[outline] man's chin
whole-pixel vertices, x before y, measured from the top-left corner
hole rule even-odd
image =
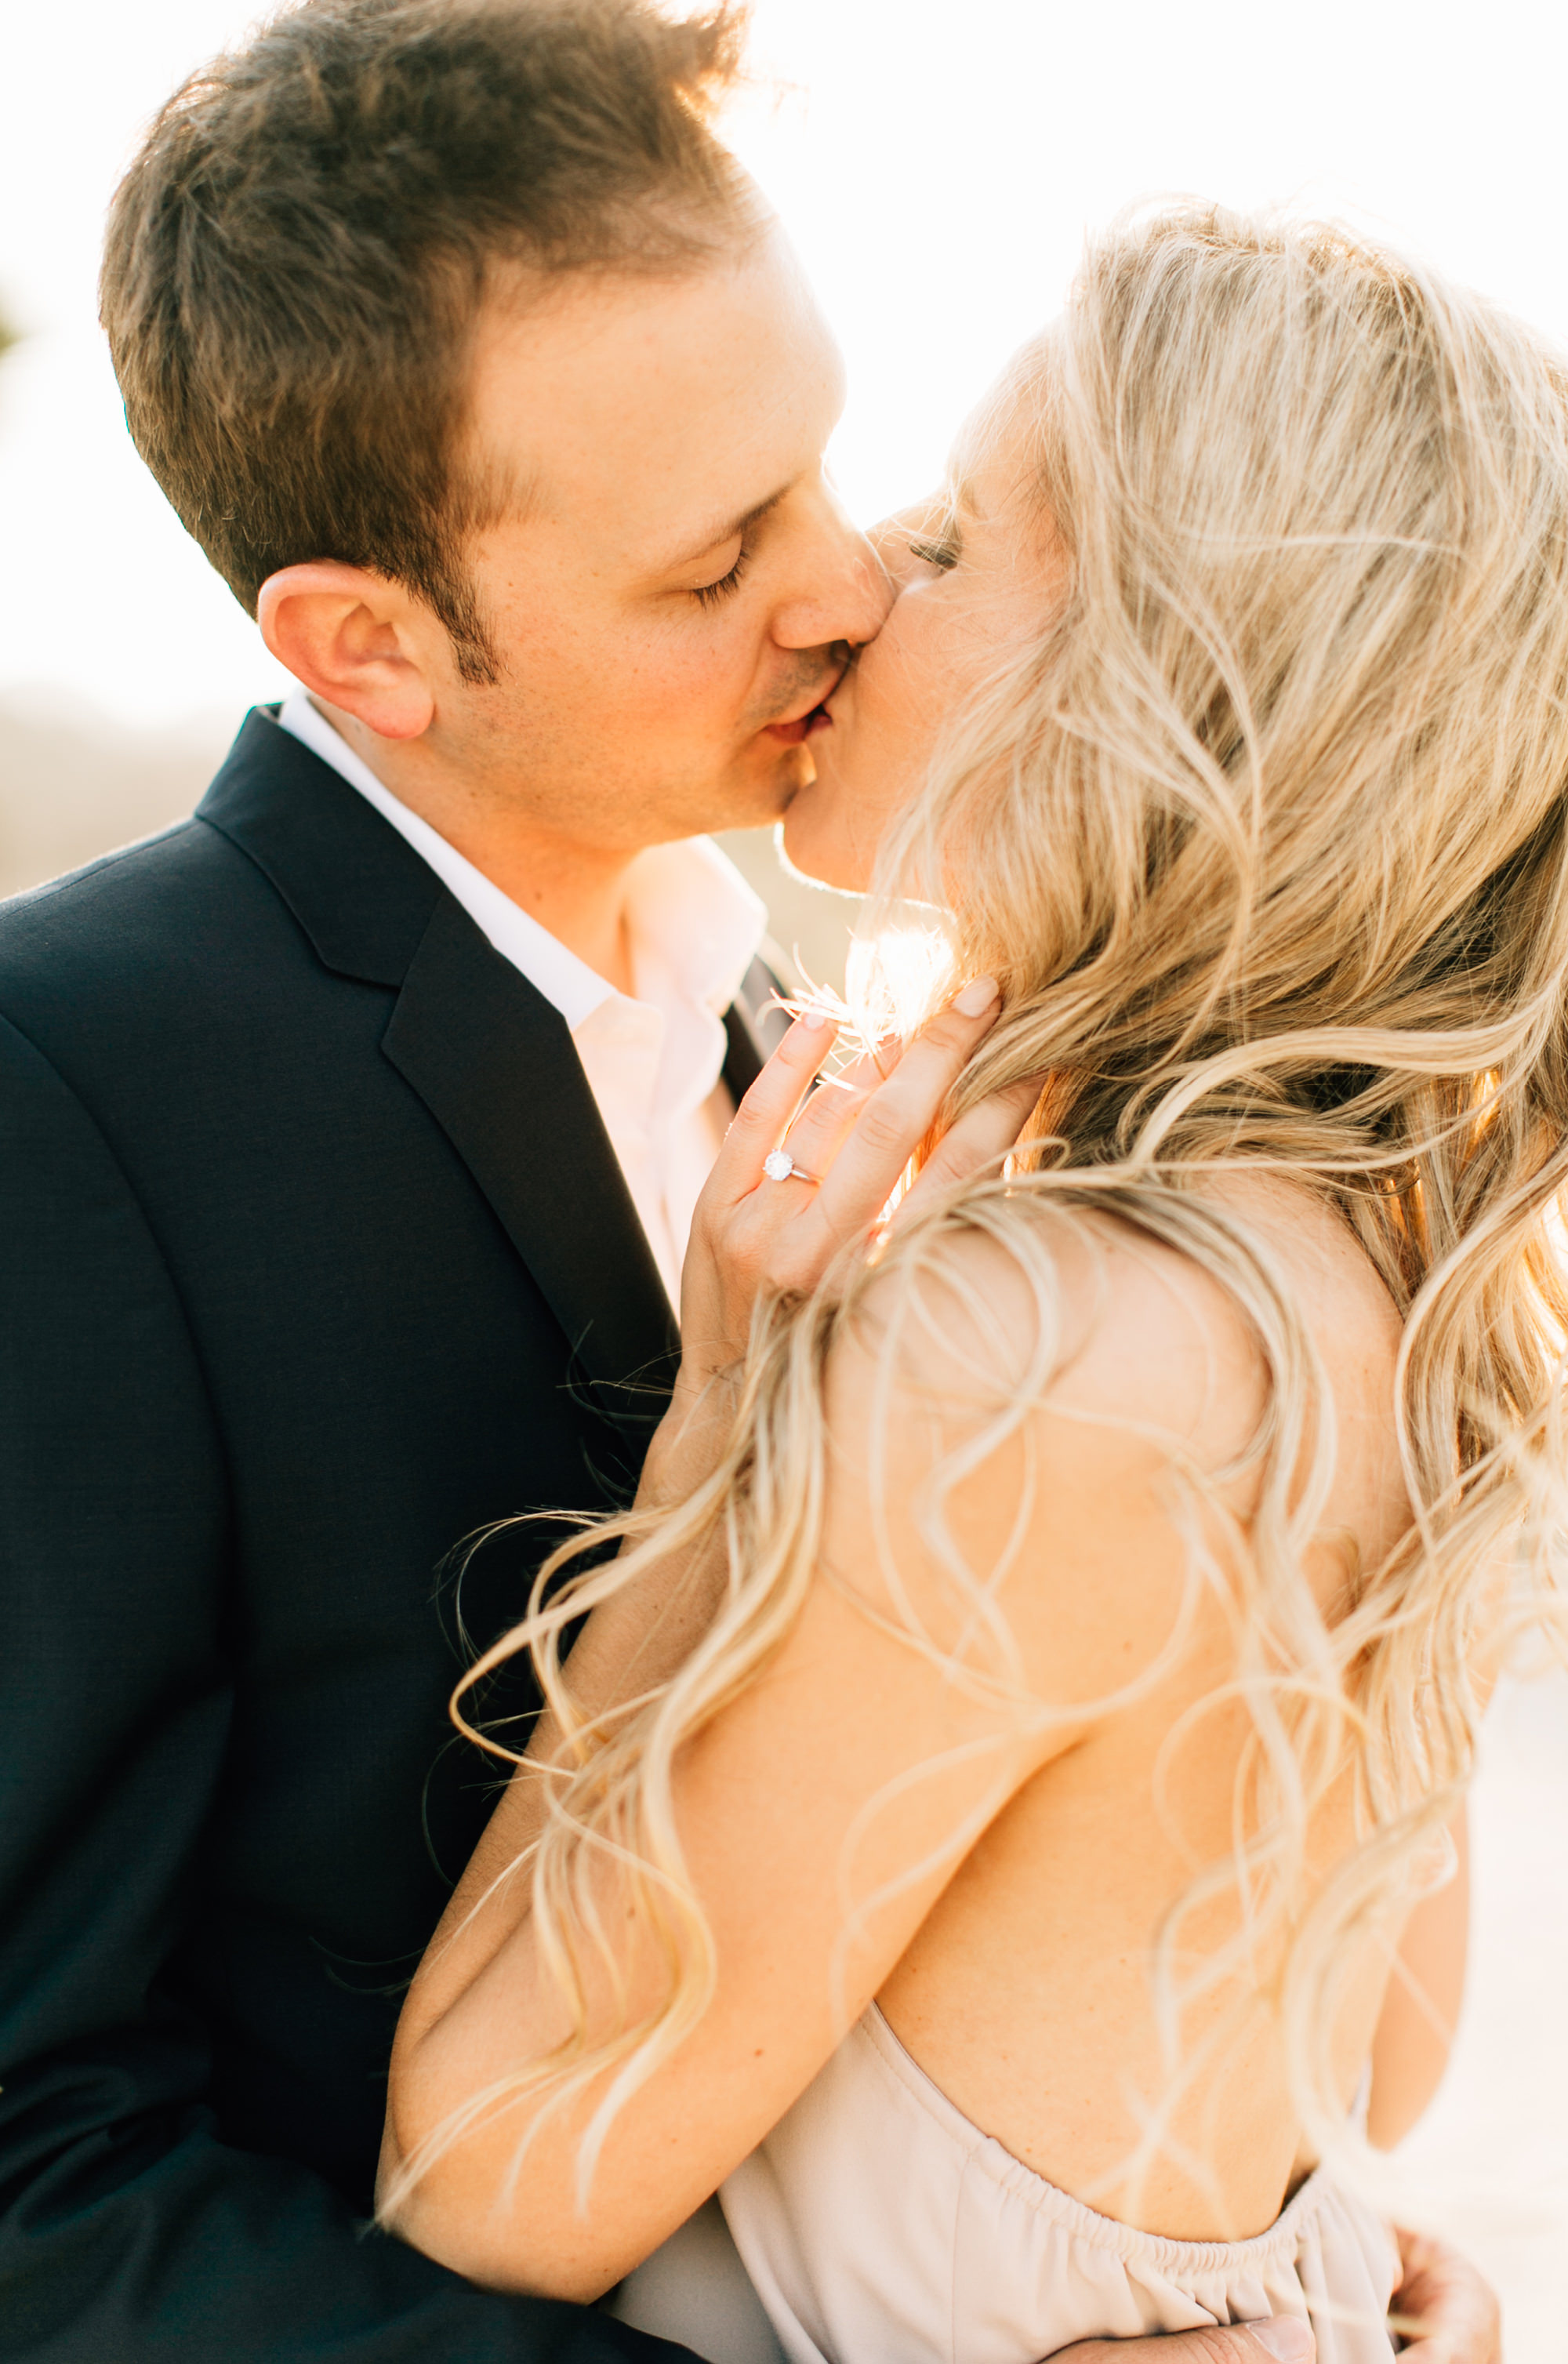
[[[807,746],[803,743],[776,750],[767,764],[728,777],[717,816],[706,824],[710,832],[767,828],[783,821],[800,792],[815,780],[815,766]]]

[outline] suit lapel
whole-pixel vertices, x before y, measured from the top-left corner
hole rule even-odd
[[[494,949],[453,899],[443,892],[408,970],[383,1043],[385,1054],[424,1101],[472,1172],[550,1305],[596,1405],[621,1426],[644,1430],[662,1412],[679,1344],[673,1312],[563,1018]]]
[[[324,965],[337,973],[395,987],[401,984],[443,888],[432,870],[353,786],[278,724],[267,708],[250,713],[228,756],[197,808],[197,817],[228,837],[262,871],[307,935]]]
[[[564,1020],[550,1003],[496,952],[417,854],[347,782],[261,709],[252,712],[198,814],[234,841],[267,875],[330,969],[398,989],[383,1050],[447,1134],[550,1305],[571,1349],[573,1375],[593,1405],[629,1435],[645,1434],[663,1408],[678,1342],[673,1313]]]

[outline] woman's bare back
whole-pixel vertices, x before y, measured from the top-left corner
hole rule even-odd
[[[563,2296],[597,2296],[802,2125],[879,2003],[895,2040],[962,2123],[1015,2169],[1149,2234],[1226,2245],[1270,2225],[1297,2172],[1300,2143],[1271,2027],[1259,2013],[1180,2102],[1147,2175],[1129,2180],[1140,2097],[1157,2102],[1165,2085],[1148,1974],[1151,1939],[1198,1863],[1229,1854],[1230,1800],[1247,1720],[1238,1709],[1209,1718],[1165,1773],[1176,1836],[1162,1825],[1155,1779],[1177,1720],[1232,1672],[1219,1587],[1195,1586],[1173,1459],[1222,1476],[1252,1434],[1268,1399],[1255,1344],[1229,1295],[1194,1263],[1120,1220],[1040,1206],[1022,1234],[1008,1207],[1005,1242],[966,1226],[901,1343],[892,1339],[907,1277],[839,1328],[828,1367],[821,1519],[795,1603],[749,1680],[683,1743],[671,1779],[686,1871],[712,1940],[713,1986],[700,2018],[608,2121],[585,2215],[573,2196],[593,2096],[542,2114],[520,2155],[515,2117],[469,2138],[442,2179],[443,2243],[466,2271],[497,2258],[474,2202],[511,2164],[520,2198],[506,2248]],[[1326,1603],[1407,1524],[1389,1432],[1397,1323],[1354,1244],[1308,1197],[1257,1186],[1229,1201],[1311,1310],[1344,1438],[1316,1585]],[[572,2040],[570,2018],[520,1920],[515,1946],[493,1935],[519,1908],[506,1880],[458,1897],[428,2033],[402,2090],[430,2122],[520,2047],[539,2057]],[[668,1964],[653,1917],[627,1912],[608,1862],[591,1874],[616,1908],[625,1962],[585,1989],[590,2031],[666,1989]],[[1385,1966],[1372,1963],[1342,2041],[1345,2099],[1368,2050]],[[1200,1956],[1232,1933],[1224,1907],[1218,1928],[1189,1921],[1184,1942]],[[933,1514],[933,1481],[954,1448],[971,1458]],[[1239,1539],[1251,1503],[1244,1479],[1221,1488]],[[1327,1860],[1347,1843],[1330,1811],[1312,1843]],[[584,1640],[628,1662],[603,1611]],[[889,2252],[890,2290],[906,2275],[910,2234]],[[503,1865],[508,1805],[529,1795],[516,1784],[495,1818]],[[1018,1415],[997,1441],[985,1421],[999,1401]],[[803,2191],[820,2184],[821,2148],[806,2147]],[[1212,2173],[1173,2162],[1181,2149],[1206,2154]],[[827,2228],[837,2278],[846,2228]],[[1018,1258],[1033,1253],[1038,1288],[1031,1298]]]
[[[1232,1647],[1217,1603],[1204,1603],[1191,1645],[1166,1678],[1032,1775],[973,1849],[878,1995],[890,2026],[929,2075],[968,2117],[1038,2173],[1109,2214],[1181,2239],[1237,2239],[1262,2231],[1310,2165],[1288,2091],[1279,2024],[1264,2009],[1245,2013],[1251,1980],[1232,1976],[1183,2015],[1183,2049],[1195,2056],[1210,2033],[1217,2050],[1170,2109],[1167,2140],[1140,2158],[1140,2108],[1154,2109],[1169,2088],[1150,1986],[1151,1938],[1200,1864],[1223,1860],[1232,1847],[1235,1780],[1251,1719],[1235,1701],[1209,1708],[1173,1754],[1163,1755],[1179,1719],[1231,1675]],[[1327,1369],[1340,1438],[1318,1589],[1326,1602],[1355,1566],[1374,1566],[1409,1522],[1392,1415],[1399,1321],[1385,1291],[1343,1224],[1304,1190],[1232,1179],[1212,1190],[1261,1237],[1290,1280]],[[1143,1241],[1109,1242],[1111,1277],[1096,1326],[1064,1390],[1078,1407],[1181,1425],[1198,1459],[1216,1467],[1240,1441],[1262,1403],[1256,1355],[1218,1288],[1178,1255]],[[1080,1483],[1040,1508],[1033,1531],[1041,1553],[1070,1552],[1091,1619],[1097,1589],[1107,1603],[1130,1573],[1095,1553],[1098,1523],[1123,1552],[1138,1549],[1138,1522],[1096,1520],[1096,1431],[1084,1430]],[[1342,2092],[1349,2106],[1368,2055],[1387,1975],[1386,1948],[1371,1945],[1338,2030]],[[1326,1863],[1351,1844],[1348,1783],[1316,1820],[1311,1845]],[[1236,1909],[1228,1898],[1185,1926],[1185,1953],[1234,1935]],[[1205,2161],[1208,2179],[1181,2163]]]

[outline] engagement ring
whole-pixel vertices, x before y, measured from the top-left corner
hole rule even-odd
[[[768,1178],[777,1182],[795,1177],[809,1184],[817,1184],[820,1178],[799,1167],[786,1150],[776,1149],[767,1154],[763,1161],[763,1170]]]

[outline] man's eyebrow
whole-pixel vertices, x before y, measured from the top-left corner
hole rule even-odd
[[[680,555],[672,558],[668,563],[673,568],[694,561],[722,543],[745,533],[782,503],[797,480],[791,479],[742,515],[721,523],[699,539],[690,543]]]

